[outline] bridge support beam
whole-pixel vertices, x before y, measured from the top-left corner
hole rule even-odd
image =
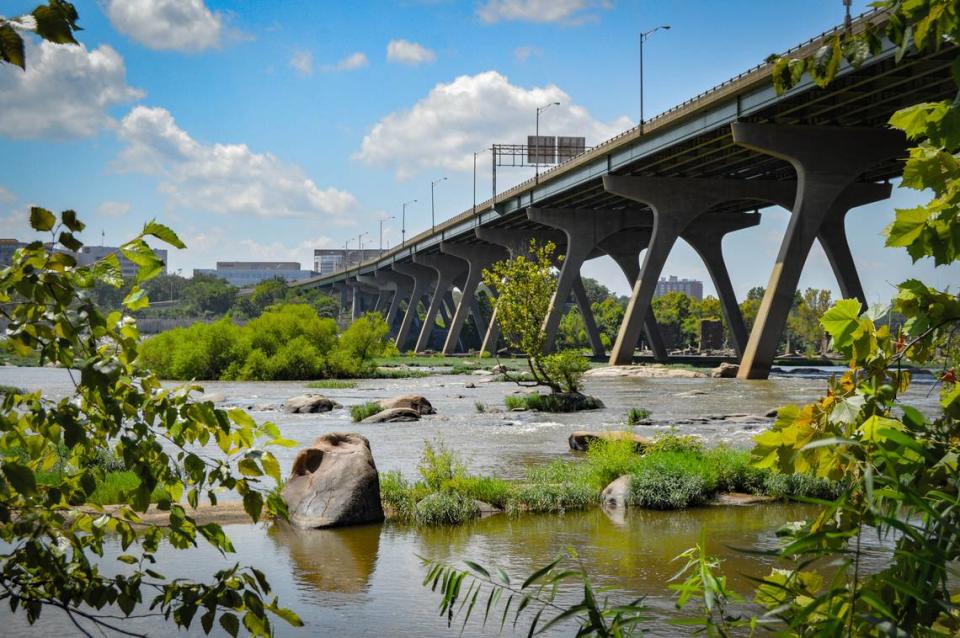
[[[606,191],[649,205],[653,212],[653,230],[640,275],[635,284],[610,360],[611,365],[631,364],[643,319],[649,310],[660,274],[673,245],[696,219],[718,204],[726,201],[754,199],[775,203],[784,203],[793,196],[794,184],[769,181],[748,181],[712,178],[667,178],[606,175],[603,179]]]
[[[830,234],[831,228],[824,228],[825,221],[838,215],[837,207],[844,191],[864,172],[878,163],[904,154],[905,140],[902,133],[887,129],[834,127],[789,126],[735,123],[733,127],[733,139],[739,145],[786,160],[792,164],[798,174],[798,186],[790,220],[740,366],[738,378],[745,379],[767,378],[803,267],[813,242],[821,234]],[[835,241],[829,245],[835,260],[840,255],[839,265],[845,260]],[[849,273],[853,263],[850,258],[844,267],[846,286],[851,284]]]
[[[454,281],[464,275],[467,268],[467,263],[456,257],[439,254],[413,254],[414,263],[431,269],[436,273],[435,282],[431,299],[415,348],[418,353],[426,350],[435,325],[436,317],[447,299]],[[445,325],[449,326],[449,318],[444,321]]]
[[[392,285],[395,291],[385,315],[385,319],[391,330],[390,334],[395,337],[398,330],[399,326],[395,326],[397,314],[400,308],[402,301],[409,298],[411,294],[413,286],[413,282],[410,277],[391,270],[382,270],[377,273],[376,277],[388,285]]]
[[[472,244],[454,244],[447,242],[441,242],[441,252],[463,260],[467,263],[468,268],[460,302],[457,306],[442,351],[447,356],[455,352],[468,312],[472,313],[481,339],[486,335],[485,325],[476,303],[476,292],[482,280],[482,271],[496,262],[507,258],[508,252],[499,246]]]
[[[396,263],[392,265],[394,271],[407,276],[413,280],[413,287],[405,313],[396,337],[395,344],[400,351],[404,352],[408,346],[410,329],[417,314],[417,306],[421,299],[433,285],[435,277],[435,271],[425,266],[412,263]]]

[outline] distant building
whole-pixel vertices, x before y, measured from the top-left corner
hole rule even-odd
[[[379,256],[381,251],[377,249],[367,249],[363,250],[353,249],[314,249],[314,270],[321,275],[337,272],[356,265],[361,262]]]
[[[232,285],[242,288],[252,287],[265,280],[276,278],[281,278],[287,281],[296,281],[308,278],[314,275],[314,271],[302,270],[299,262],[238,262],[217,262],[215,269],[194,269],[194,275],[212,275],[223,279]]]
[[[662,296],[670,292],[680,292],[685,294],[698,300],[702,300],[703,296],[703,285],[701,281],[697,280],[679,279],[675,276],[671,276],[667,279],[659,279],[654,297]]]
[[[111,254],[116,254],[120,265],[123,278],[128,279],[134,278],[137,273],[138,266],[126,258],[120,251],[119,247],[101,246],[83,246],[78,253],[64,249],[63,246],[46,243],[47,250],[68,254],[76,259],[78,265],[87,266]],[[0,265],[5,266],[10,265],[14,252],[21,247],[26,247],[28,243],[13,239],[0,239]],[[168,252],[163,249],[154,249],[154,253],[165,263],[162,272],[166,272]]]
[[[12,238],[0,238],[0,266],[7,266],[11,265],[13,256],[17,249],[27,246],[28,244]]]

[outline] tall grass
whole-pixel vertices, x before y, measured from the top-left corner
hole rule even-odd
[[[351,417],[354,422],[359,422],[382,411],[382,408],[378,402],[367,402],[362,404],[356,405],[350,408]]]

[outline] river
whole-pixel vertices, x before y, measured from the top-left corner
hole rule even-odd
[[[391,523],[340,529],[300,532],[257,525],[227,525],[238,554],[224,558],[204,547],[188,553],[162,549],[159,570],[169,576],[204,578],[220,567],[238,561],[263,569],[285,605],[293,608],[308,625],[299,631],[279,624],[279,636],[457,636],[437,614],[438,596],[419,586],[424,573],[418,556],[454,562],[466,559],[502,566],[514,576],[524,577],[568,547],[576,548],[596,585],[612,587],[610,598],[623,601],[643,595],[659,620],[650,626],[654,635],[686,635],[683,629],[665,624],[673,612],[673,599],[667,582],[680,566],[670,559],[705,536],[710,552],[724,558],[724,570],[735,588],[747,591],[749,579],[769,572],[770,563],[730,548],[770,549],[775,546],[775,531],[785,523],[811,516],[811,507],[797,504],[776,504],[753,507],[711,506],[680,512],[629,511],[622,518],[611,518],[599,509],[555,515],[498,515],[455,528],[414,528]],[[763,418],[691,423],[690,419],[731,414],[763,414],[780,404],[809,401],[824,391],[824,375],[808,374],[745,382],[725,379],[595,379],[587,381],[586,392],[603,399],[606,409],[565,415],[530,413],[477,413],[475,402],[498,408],[515,385],[489,382],[485,377],[451,375],[399,380],[365,380],[352,390],[317,390],[346,406],[405,393],[424,394],[433,404],[438,414],[413,423],[365,425],[351,423],[347,409],[316,415],[290,415],[274,408],[289,398],[306,391],[302,382],[207,382],[205,392],[223,396],[223,405],[249,407],[254,418],[274,420],[284,436],[306,446],[321,432],[355,430],[368,438],[379,470],[399,470],[412,479],[424,441],[438,438],[460,455],[469,470],[513,478],[523,475],[524,466],[570,455],[566,438],[573,430],[621,428],[629,407],[650,409],[655,426],[637,426],[636,431],[647,434],[673,427],[680,433],[698,434],[708,442],[744,447],[771,421]],[[65,370],[42,368],[0,368],[0,383],[63,396],[71,390],[70,378]],[[72,635],[75,631],[61,613],[46,611],[39,627],[28,628],[22,615],[11,618],[7,606],[0,608],[3,635]],[[928,384],[917,384],[906,398],[926,411],[933,410],[937,401]],[[155,622],[126,620],[123,629],[161,635],[172,633],[172,626],[158,627]],[[483,628],[472,620],[464,635],[497,634],[498,622]],[[288,472],[297,448],[276,450],[283,471]],[[527,625],[521,620],[516,632],[524,636]],[[569,625],[557,635],[571,634]]]

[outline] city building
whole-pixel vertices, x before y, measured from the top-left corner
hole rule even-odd
[[[366,260],[379,256],[381,251],[377,249],[314,249],[314,270],[321,275],[327,274],[343,270]]]
[[[135,278],[139,267],[124,256],[118,247],[104,246],[83,246],[75,256],[79,265],[87,266],[111,254],[116,254],[121,268],[122,277],[125,279],[131,279]],[[162,273],[167,273],[168,254],[167,250],[154,248],[153,251],[157,257],[163,261],[163,266]]]
[[[27,243],[11,238],[0,238],[0,266],[9,266],[12,262],[13,255],[17,249],[27,246]]]
[[[296,281],[308,278],[316,274],[312,271],[302,270],[299,262],[251,262],[237,261],[235,262],[217,262],[215,269],[194,269],[193,275],[212,275],[220,278],[232,285],[242,288],[252,287],[265,280],[276,278],[281,278],[287,281]]]
[[[681,292],[698,300],[702,300],[703,296],[703,285],[700,280],[679,279],[675,276],[669,276],[668,280],[661,278],[657,284],[655,295],[657,297],[664,295],[670,292]]]

